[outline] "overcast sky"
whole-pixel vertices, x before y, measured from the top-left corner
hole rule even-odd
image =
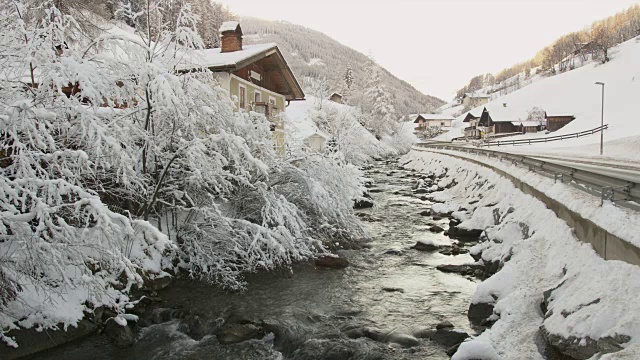
[[[473,75],[497,71],[530,58],[539,50],[563,34],[584,28],[593,22],[627,8],[638,0],[404,0],[221,0],[240,16],[251,16],[273,20],[284,20],[317,30],[365,54],[371,54],[378,63],[400,78],[407,81],[424,93],[450,100],[455,89],[462,87]]]

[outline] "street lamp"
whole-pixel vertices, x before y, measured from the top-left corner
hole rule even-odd
[[[600,133],[601,131],[600,148],[600,154],[602,157],[603,153],[603,140],[604,112],[604,89],[605,83],[601,82],[597,82],[594,84],[602,86],[602,91],[601,112],[601,126]]]

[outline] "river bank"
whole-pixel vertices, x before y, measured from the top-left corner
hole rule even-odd
[[[467,318],[467,308],[478,282],[472,273],[463,276],[438,270],[437,266],[473,262],[464,245],[433,228],[448,229],[450,219],[430,213],[432,202],[426,199],[424,191],[415,191],[416,184],[429,179],[423,174],[399,168],[396,161],[379,161],[365,172],[373,181],[370,190],[375,207],[358,210],[360,218],[366,222],[372,240],[364,249],[336,251],[350,263],[346,269],[328,269],[311,264],[301,264],[279,272],[251,274],[247,277],[248,289],[243,293],[229,292],[195,281],[177,279],[169,286],[153,295],[148,305],[135,311],[141,318],[132,328],[136,340],[132,347],[117,347],[102,334],[91,336],[31,357],[31,359],[211,359],[356,359],[449,359],[446,351],[476,331]],[[436,247],[431,249],[415,249],[417,242]]]

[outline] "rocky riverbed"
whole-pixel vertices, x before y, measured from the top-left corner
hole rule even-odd
[[[31,357],[38,359],[263,359],[448,359],[459,343],[476,332],[466,316],[478,279],[487,275],[486,269],[463,265],[474,261],[467,251],[479,235],[456,232],[455,223],[444,214],[433,213],[427,194],[435,190],[434,177],[402,169],[393,161],[379,161],[365,171],[372,180],[368,186],[373,204],[360,204],[359,217],[367,223],[372,240],[361,249],[335,251],[339,258],[325,258],[275,273],[259,273],[248,276],[248,290],[240,293],[225,292],[215,287],[195,281],[178,279],[165,288],[149,293],[145,301],[133,311],[141,318],[125,331],[109,323],[101,327],[100,333]]]

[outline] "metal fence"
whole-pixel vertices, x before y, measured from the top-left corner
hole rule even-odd
[[[549,137],[528,139],[508,140],[491,141],[480,144],[481,147],[501,146],[510,145],[528,145],[538,143],[544,143],[563,140],[568,139],[579,138],[585,136],[592,135],[601,131],[608,129],[608,124],[604,125],[596,128],[576,133],[554,136]]]
[[[601,198],[601,206],[605,200],[616,202],[624,201],[629,208],[640,209],[640,183],[618,178],[614,176],[605,175],[571,167],[552,163],[522,155],[511,154],[487,149],[453,146],[455,145],[439,144],[417,144],[421,147],[438,149],[451,150],[494,158],[504,161],[508,161],[516,165],[528,168],[531,171],[554,178],[555,182],[572,183],[581,189],[600,196]]]

